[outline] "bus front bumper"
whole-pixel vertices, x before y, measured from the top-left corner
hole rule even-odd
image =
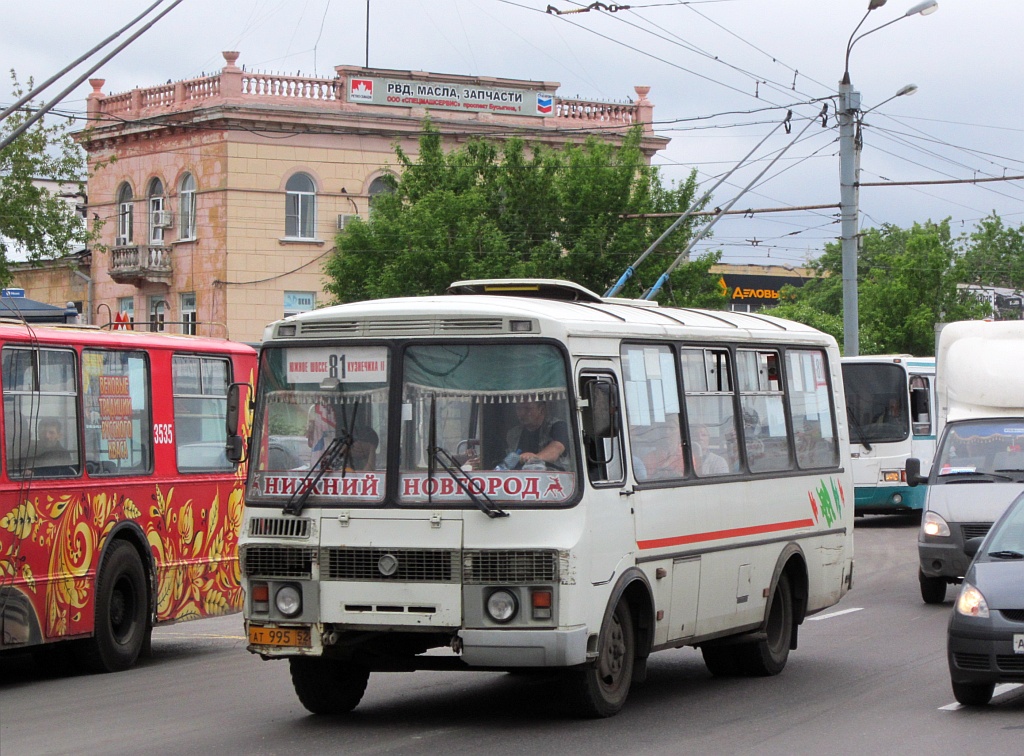
[[[579,665],[587,662],[588,629],[584,626],[565,629],[533,629],[529,630],[507,629],[463,629],[459,633],[462,643],[462,659],[469,666],[492,667],[566,667]]]

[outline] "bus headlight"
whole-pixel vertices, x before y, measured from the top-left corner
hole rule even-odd
[[[945,520],[939,515],[932,511],[926,511],[922,520],[922,531],[926,536],[949,537],[951,534],[949,527]]]
[[[293,617],[299,614],[302,609],[302,603],[301,592],[298,586],[291,584],[286,584],[278,589],[275,595],[275,604],[278,611],[283,615],[289,617]]]
[[[514,594],[506,590],[495,590],[488,597],[486,601],[486,610],[488,615],[495,621],[501,623],[506,623],[514,619],[518,612],[518,602]]]

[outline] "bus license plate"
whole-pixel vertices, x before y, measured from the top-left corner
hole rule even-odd
[[[249,641],[252,645],[301,647],[308,648],[312,646],[310,628],[283,628],[256,626],[250,625],[249,630]]]

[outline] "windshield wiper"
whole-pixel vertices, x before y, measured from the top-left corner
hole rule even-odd
[[[283,509],[284,514],[299,515],[309,497],[319,482],[326,473],[340,467],[343,478],[348,467],[351,452],[352,438],[351,433],[345,433],[332,439],[321,455],[311,465],[309,470],[302,479]]]
[[[989,552],[989,556],[1002,559],[1024,559],[1024,554],[1013,550],[1003,550],[999,551]]]
[[[940,472],[938,478],[968,478],[976,481],[979,477],[988,482],[995,482],[996,479],[1003,481],[1007,481],[1014,482],[1014,477],[996,472],[983,471],[977,470],[952,470],[945,473]]]
[[[499,508],[489,496],[483,491],[473,491],[472,478],[466,471],[462,470],[457,460],[446,450],[440,447],[434,446],[431,450],[431,470],[435,462],[450,475],[459,487],[473,502],[476,506],[490,518],[508,517],[509,513]],[[431,486],[428,491],[434,488]]]
[[[852,425],[856,431],[859,438],[857,440],[851,439],[855,443],[859,443],[864,446],[865,450],[871,451],[872,447],[869,441],[865,437],[864,429],[858,421],[849,405],[847,405],[847,413]]]

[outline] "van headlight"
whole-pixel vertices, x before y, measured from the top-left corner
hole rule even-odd
[[[300,613],[302,609],[302,604],[301,591],[299,587],[293,584],[285,584],[278,589],[275,595],[275,605],[278,611],[283,615],[287,617],[294,617]]]
[[[926,536],[945,537],[949,537],[951,534],[949,527],[945,520],[939,515],[932,511],[926,511],[922,519],[922,531]]]

